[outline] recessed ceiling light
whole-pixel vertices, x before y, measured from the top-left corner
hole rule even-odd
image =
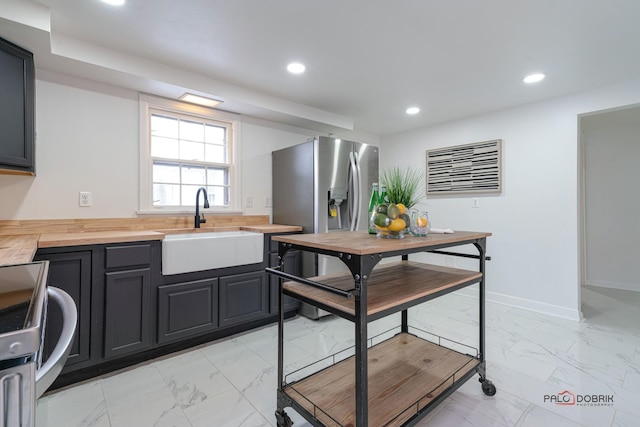
[[[416,107],[410,107],[406,109],[406,114],[413,115],[414,115],[420,112],[420,108]]]
[[[306,68],[303,64],[299,63],[291,63],[287,65],[287,70],[291,73],[295,74],[299,74],[303,73],[306,69]]]
[[[526,76],[523,80],[523,82],[530,84],[532,83],[536,83],[544,79],[545,78],[545,74],[539,73],[535,73],[537,74],[533,74]]]
[[[102,0],[103,2],[111,5],[118,6],[124,5],[126,0]]]
[[[204,97],[188,93],[186,93],[179,97],[180,100],[186,102],[200,105],[208,107],[214,107],[224,101]]]

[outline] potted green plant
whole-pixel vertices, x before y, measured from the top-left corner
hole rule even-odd
[[[371,227],[376,230],[377,237],[400,239],[409,232],[411,221],[410,215],[408,210],[412,207],[423,197],[419,189],[422,183],[423,173],[411,167],[401,167],[395,166],[382,171],[380,178],[381,185],[387,188],[380,194],[384,197],[375,208],[370,220]]]
[[[423,172],[410,166],[404,167],[394,166],[382,171],[380,180],[381,184],[385,185],[389,203],[402,204],[408,209],[412,208],[419,201],[425,196],[419,190],[423,181],[424,176]]]

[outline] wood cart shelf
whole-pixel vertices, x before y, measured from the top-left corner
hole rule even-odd
[[[278,427],[289,427],[293,424],[283,408],[291,406],[314,426],[412,426],[477,372],[486,395],[495,395],[495,386],[486,378],[484,354],[485,341],[484,334],[485,251],[486,239],[491,233],[461,232],[445,235],[430,235],[426,237],[407,237],[397,240],[378,239],[365,231],[284,236],[273,237],[279,242],[279,260],[292,248],[337,257],[348,267],[350,272],[310,278],[296,277],[281,271],[280,266],[266,271],[289,281],[280,281],[279,304],[287,294],[354,322],[355,343],[353,356],[337,361],[302,378],[287,382],[283,371],[284,333],[284,317],[280,318],[278,329],[278,384],[276,418]],[[466,354],[409,332],[408,308],[475,283],[479,285],[479,349]],[[433,252],[479,259],[478,272],[408,261],[408,255],[417,252]],[[396,312],[403,313],[399,333],[373,346],[368,347],[367,323]],[[472,244],[480,254],[444,252],[444,248]],[[402,255],[402,261],[378,265],[382,258]]]
[[[396,312],[407,304],[413,305],[475,283],[482,277],[482,273],[408,261],[401,261],[382,266],[373,270],[372,275],[367,284],[368,288],[367,313],[368,321],[375,320],[378,313],[390,314],[389,311]],[[298,298],[306,302],[316,305],[322,304],[338,311],[335,313],[351,319],[355,316],[355,299],[349,298],[293,281],[283,283],[285,294]],[[334,288],[349,291],[355,290],[353,277],[348,273],[316,277],[310,279]]]
[[[369,376],[368,380],[369,402],[369,424],[373,426],[399,426],[416,414],[444,390],[473,370],[479,363],[475,357],[455,352],[409,334],[400,334],[369,349],[368,354]],[[355,357],[350,357],[331,367],[285,387],[284,392],[327,426],[344,426],[355,425]]]

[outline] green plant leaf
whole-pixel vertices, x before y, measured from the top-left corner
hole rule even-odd
[[[402,203],[408,208],[413,207],[418,201],[424,197],[418,190],[423,181],[424,173],[412,167],[404,167],[394,166],[382,171],[380,181],[386,187],[386,191],[390,202],[395,204]]]

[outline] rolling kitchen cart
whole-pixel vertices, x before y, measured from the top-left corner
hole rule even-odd
[[[278,381],[276,417],[278,427],[290,427],[293,423],[283,408],[292,407],[314,426],[410,426],[416,423],[477,372],[484,394],[493,396],[497,388],[486,378],[485,361],[485,259],[486,239],[491,233],[458,231],[452,234],[434,234],[424,237],[407,236],[403,239],[380,239],[361,231],[349,232],[277,236],[279,266],[266,271],[289,281],[280,280],[278,340]],[[284,336],[283,295],[291,296],[353,322],[355,327],[355,350],[340,352],[321,360],[317,366],[309,366],[284,376]],[[408,308],[468,286],[479,283],[479,349],[437,336],[409,325]],[[308,251],[339,258],[348,267],[349,272],[311,278],[298,277],[281,271],[284,254],[293,249]],[[479,271],[471,271],[409,261],[407,255],[419,252],[430,252],[479,259]],[[378,338],[368,336],[367,323],[399,312],[401,316],[400,325]],[[447,248],[470,244],[476,247],[479,255],[442,251]],[[400,256],[403,260],[374,267],[384,258]]]

